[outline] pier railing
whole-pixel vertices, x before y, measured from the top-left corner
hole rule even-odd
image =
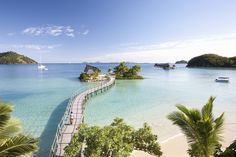
[[[64,114],[59,124],[58,123],[56,134],[53,142],[51,148],[50,152],[49,157],[64,156],[60,154],[59,155],[57,154],[59,146],[60,143],[63,142],[62,139],[63,130],[68,123],[69,125],[70,116],[71,111],[72,113],[72,107],[73,105],[80,106],[82,110],[81,116],[78,122],[74,124],[74,128],[69,138],[71,139],[78,126],[75,125],[79,125],[83,122],[84,110],[84,103],[87,98],[94,93],[97,92],[101,91],[101,92],[107,89],[114,84],[115,84],[115,78],[113,77],[109,77],[109,79],[100,83],[100,84],[94,87],[87,89],[77,91],[74,93],[73,94],[69,100],[69,101]],[[78,98],[78,96],[81,101],[75,102],[76,98]],[[64,151],[65,150],[60,150],[61,153],[62,151],[64,155]],[[62,147],[59,148],[62,149]],[[74,103],[79,103],[77,104]]]

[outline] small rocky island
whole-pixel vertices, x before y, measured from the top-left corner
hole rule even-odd
[[[128,66],[125,62],[121,62],[119,65],[114,68],[114,72],[116,79],[125,80],[143,79],[143,77],[138,74],[141,70],[141,66],[137,65],[132,66],[131,68],[129,67]]]
[[[175,69],[175,64],[169,63],[157,63],[153,65],[155,66],[153,67],[160,68],[161,68],[165,70]]]
[[[36,64],[38,63],[34,60],[30,58],[23,55],[21,55],[17,53],[12,51],[10,51],[6,52],[0,53],[0,64]]]
[[[185,64],[189,63],[185,60],[179,60],[181,61],[176,61],[175,65],[176,64]]]
[[[205,55],[198,56],[193,58],[188,62],[187,67],[214,67],[231,68],[236,68],[236,57],[233,57],[229,58],[221,56],[214,54],[203,54]]]

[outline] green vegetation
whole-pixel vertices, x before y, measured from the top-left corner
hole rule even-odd
[[[94,66],[90,65],[87,64],[85,68],[83,73],[81,73],[79,77],[80,81],[88,82],[91,81],[98,81],[98,76],[100,75],[101,71],[100,69]]]
[[[232,67],[236,68],[236,57],[232,57],[230,58],[224,57],[214,54],[207,54],[199,56],[198,56],[191,59],[188,63],[187,67],[221,67],[228,68]]]
[[[209,157],[213,155],[217,147],[217,146],[221,140],[221,133],[224,121],[224,114],[222,113],[218,118],[214,119],[212,111],[215,98],[211,97],[210,97],[206,105],[205,104],[201,110],[202,111],[195,109],[189,109],[182,105],[177,105],[177,107],[179,111],[176,111],[168,115],[168,119],[172,121],[175,125],[179,126],[182,131],[185,135],[189,144],[189,148],[188,152],[191,157]]]
[[[133,150],[141,150],[153,155],[161,156],[162,152],[161,153],[160,147],[157,141],[157,136],[152,134],[151,128],[148,124],[144,124],[143,128],[136,130],[132,127],[128,125],[120,118],[115,118],[113,123],[107,126],[102,127],[94,126],[90,127],[86,124],[82,124],[79,128],[77,134],[75,134],[69,145],[65,150],[65,157],[73,157],[83,152],[84,157],[128,157]]]
[[[175,65],[176,64],[187,64],[188,62],[184,60],[179,60],[181,61],[176,61]]]
[[[116,79],[143,79],[143,77],[137,74],[141,71],[141,67],[138,65],[134,65],[133,67],[129,68],[125,62],[121,62],[119,65],[114,68],[115,76],[116,74]]]
[[[79,77],[80,81],[88,82],[89,81],[97,81],[97,77],[99,76],[100,72],[96,71],[95,73],[89,74],[85,73],[81,73]]]
[[[214,155],[216,157],[236,157],[236,139],[230,146],[225,149],[225,151],[223,151],[221,150],[221,146],[220,144]]]
[[[23,135],[22,132],[22,126],[20,122],[18,120],[11,118],[11,113],[13,110],[13,106],[8,103],[0,101],[0,156],[3,157],[10,157],[21,156],[33,153],[33,152],[37,151],[38,147],[37,145],[38,143],[38,139],[36,139],[27,135]]]
[[[18,54],[16,52],[8,51],[10,52],[0,53],[0,64],[37,64],[37,62],[25,56]]]

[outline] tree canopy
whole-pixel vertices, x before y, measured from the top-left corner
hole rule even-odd
[[[223,152],[221,148],[223,146],[221,145],[220,144],[216,151],[214,155],[214,157],[236,157],[236,140],[232,142],[233,143],[229,145],[231,146],[228,146]]]
[[[214,54],[203,54],[205,55],[198,56],[193,58],[188,62],[187,67],[227,67],[225,68],[230,67],[236,67],[236,57],[233,57],[229,58],[221,56]]]
[[[130,156],[131,152],[134,150],[141,150],[153,155],[157,156],[161,156],[162,152],[161,153],[160,147],[157,141],[157,136],[153,134],[150,126],[146,122],[142,128],[136,130],[132,127],[128,125],[120,118],[116,118],[110,125],[102,127],[96,126],[90,126],[83,124],[79,127],[77,135],[75,134],[69,145],[65,150],[65,157],[73,157],[82,152],[85,157],[126,157]]]
[[[141,71],[141,66],[139,65],[135,65],[130,68],[129,68],[125,62],[121,62],[119,65],[114,68],[115,76],[116,74],[116,79],[143,79],[143,77],[137,74]]]

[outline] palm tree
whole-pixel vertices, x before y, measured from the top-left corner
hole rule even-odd
[[[114,71],[117,76],[121,76],[126,72],[130,69],[129,68],[125,62],[121,62],[119,65],[114,68]]]
[[[32,137],[27,135],[23,135],[21,132],[22,130],[22,126],[19,120],[18,120],[11,118],[11,113],[13,110],[13,106],[8,103],[0,101],[0,156],[3,157],[13,157],[20,156],[28,154],[35,152],[38,148],[37,143],[38,145],[38,139],[36,139]]]
[[[224,113],[221,114],[218,118],[214,119],[212,111],[213,107],[213,103],[215,99],[214,97],[210,97],[206,105],[205,104],[201,110],[201,111],[197,109],[189,109],[186,107],[182,105],[177,105],[178,111],[173,112],[168,115],[168,119],[172,121],[175,125],[179,126],[181,130],[185,135],[190,148],[189,148],[188,152],[191,157],[209,157],[213,155],[217,146],[222,139],[221,138],[221,133],[223,128],[224,118]]]

